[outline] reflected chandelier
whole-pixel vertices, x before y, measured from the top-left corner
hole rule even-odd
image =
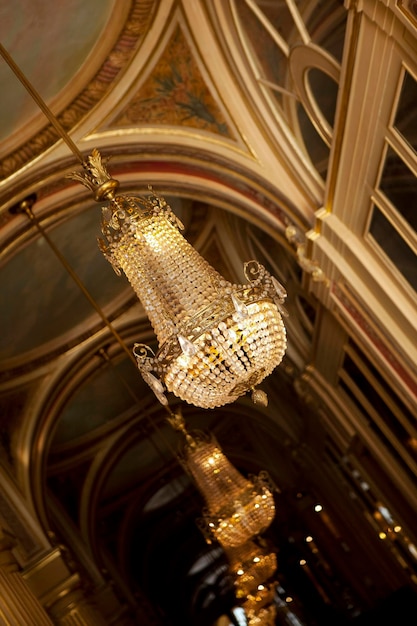
[[[188,403],[205,408],[212,408],[232,402],[251,389],[254,402],[266,404],[266,394],[254,388],[281,362],[286,350],[286,333],[281,314],[286,293],[281,284],[256,261],[247,262],[244,269],[247,283],[239,285],[228,282],[204,260],[179,232],[183,226],[164,199],[152,193],[147,197],[135,197],[117,194],[119,183],[110,176],[98,151],[94,150],[84,165],[84,173],[72,173],[70,177],[82,183],[94,192],[97,201],[108,200],[108,206],[103,208],[102,230],[106,240],[99,240],[100,248],[118,274],[123,270],[145,309],[158,340],[158,350],[156,354],[145,344],[135,344],[134,350],[139,370],[162,404],[167,404],[166,389]]]
[[[268,528],[275,516],[275,505],[269,478],[267,472],[261,472],[258,476],[246,478],[233,466],[224,454],[212,435],[201,433],[191,435],[186,430],[182,416],[179,414],[167,419],[174,427],[185,435],[186,441],[182,454],[182,459],[184,466],[195,482],[206,503],[206,507],[203,511],[203,517],[198,521],[208,543],[215,539],[225,548],[232,548],[243,544]]]

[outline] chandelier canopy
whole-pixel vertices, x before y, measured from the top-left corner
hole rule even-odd
[[[212,408],[232,402],[249,390],[254,392],[254,402],[266,403],[265,393],[253,388],[268,375],[281,361],[286,351],[286,333],[281,314],[285,312],[282,306],[286,296],[285,288],[256,261],[247,262],[244,269],[247,283],[240,285],[230,283],[214,270],[184,238],[179,232],[183,227],[164,199],[152,193],[147,198],[116,195],[118,182],[110,177],[98,151],[94,150],[86,163],[84,174],[74,173],[70,176],[81,182],[95,192],[97,201],[107,200],[109,204],[103,210],[102,230],[106,240],[99,240],[100,248],[119,274],[122,269],[145,308],[158,340],[158,350],[156,354],[145,344],[135,344],[134,351],[141,374],[163,404],[167,404],[166,389],[188,403],[205,408]]]

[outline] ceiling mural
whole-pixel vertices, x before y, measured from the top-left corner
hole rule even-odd
[[[415,292],[416,222],[413,211],[417,162],[414,126],[417,76],[416,19],[412,5],[395,1],[235,0],[62,0],[57,7],[48,0],[0,2],[0,40],[61,122],[64,142],[1,59],[0,165],[0,527],[7,555],[0,563],[0,595],[7,610],[10,597],[1,587],[7,562],[49,624],[66,625],[69,617],[86,626],[355,626],[413,623],[417,586],[416,482],[417,476],[417,321]],[[266,294],[253,291],[253,259],[270,274],[267,303],[282,314],[287,344],[283,361],[253,390],[246,377],[237,400],[208,410],[197,395],[188,403],[166,390],[160,370],[138,371],[133,345],[149,345],[149,355],[162,353],[147,313],[125,277],[116,275],[98,247],[102,216],[111,222],[113,243],[129,231],[129,244],[118,250],[128,265],[145,238],[165,282],[166,247],[153,232],[132,231],[133,198],[148,196],[152,188],[164,196],[184,228],[184,238],[223,279],[204,282],[190,269],[200,302],[208,289],[215,303],[226,283],[242,285],[238,299],[232,288],[218,317],[230,310],[235,326],[227,332],[190,303],[183,315],[204,320],[191,332],[164,330],[176,343],[166,362],[178,362],[177,380],[198,378],[194,342],[217,330],[221,337],[206,356],[210,366],[237,343],[241,365],[248,357],[255,334],[269,327],[260,314],[254,333],[245,327],[248,307],[259,307]],[[240,553],[236,572],[230,547],[217,539],[227,524],[251,534],[251,563]],[[181,250],[176,249],[163,296],[191,292]],[[209,478],[203,490],[190,469],[187,454],[214,440],[219,449],[200,464]],[[68,175],[87,171],[85,160],[95,147],[104,155],[109,175],[90,163],[90,172],[105,179],[86,188]],[[276,569],[256,580],[256,566],[267,555],[276,557]],[[225,487],[226,503],[214,510],[208,491]],[[162,282],[147,268],[148,290],[157,292]],[[140,219],[160,217],[163,206],[154,203]],[[231,497],[231,475],[243,482],[239,498]],[[266,500],[273,503],[267,524],[258,525]],[[221,385],[223,370],[211,371],[211,386]],[[118,207],[110,219],[105,206],[109,197]],[[225,459],[228,478],[215,463]],[[27,602],[22,594],[9,611]],[[24,626],[24,620],[14,616],[11,625]]]
[[[28,15],[29,21],[18,27],[9,47],[12,54],[17,50],[16,59],[24,73],[47,104],[54,104],[54,113],[58,115],[64,128],[70,127],[82,119],[86,114],[105,94],[138,45],[138,41],[149,19],[154,5],[153,0],[116,3],[112,0],[105,3],[97,1],[88,6],[78,0],[68,0],[62,12],[63,19],[56,23],[57,30],[48,28],[50,15],[54,13],[53,3],[40,3],[42,10],[38,11],[38,4],[22,0],[25,11],[22,15]],[[37,106],[15,78],[10,82],[11,88],[5,101],[12,128],[20,131],[16,142],[13,138],[4,144],[0,170],[0,179],[14,172],[41,151],[56,142],[56,133],[51,127],[40,130],[45,124],[45,119],[39,115]],[[16,24],[16,5],[9,13],[4,5],[1,9],[5,16],[1,23],[5,34],[0,41],[8,42],[6,33],[10,32],[6,26],[11,21]],[[41,62],[32,50],[39,48],[40,41],[46,58]],[[52,45],[59,43],[57,54],[49,55],[45,39]],[[40,74],[46,65],[49,69],[47,74],[42,73],[42,81],[36,79],[36,70]],[[26,144],[23,148],[15,145],[24,135]],[[2,66],[8,81],[11,76],[9,68]],[[36,115],[36,120],[31,126],[27,119]],[[23,51],[24,58],[19,58],[19,49]],[[34,27],[28,29],[27,23]],[[23,103],[16,107],[16,102]]]
[[[97,325],[98,319],[91,319],[94,313],[91,306],[66,270],[45,243],[42,237],[38,237],[17,252],[0,270],[0,286],[8,304],[7,308],[2,308],[0,315],[5,332],[2,336],[1,358],[7,360],[18,357],[48,344],[55,350],[57,342],[68,343],[69,330],[74,329],[74,314],[77,319],[75,325],[80,327],[80,335],[86,331],[81,329],[82,323],[89,319],[92,326]],[[103,306],[115,301],[115,308],[120,305],[120,297],[126,289],[126,282],[109,272],[106,282],[99,279],[107,269],[105,261],[96,245],[90,245],[100,233],[97,209],[94,207],[56,225],[49,231],[51,238],[61,251],[66,259],[98,303]],[[11,344],[10,338],[17,313],[16,308],[20,311],[23,303],[25,310],[19,334]],[[16,284],[16,276],[20,276],[20,282]],[[132,296],[126,294],[125,301]]]
[[[54,2],[33,2],[26,0],[20,0],[14,7],[2,2],[0,36],[3,44],[13,55],[20,67],[24,68],[25,73],[47,101],[58,100],[63,91],[81,70],[86,61],[92,54],[105,29],[109,27],[109,20],[114,8],[114,0],[102,2],[92,1],[88,7],[79,0],[66,0],[62,3],[55,19],[51,21],[51,14],[54,10]],[[39,109],[18,81],[10,81],[10,69],[2,63],[0,78],[3,85],[6,80],[9,86],[2,99],[2,117],[0,138],[3,145],[18,128],[28,125],[33,117],[39,117]],[[54,55],[49,55],[50,45],[54,45]],[[48,65],[48,73],[43,72],[45,65]],[[71,98],[71,93],[66,93],[65,98]]]
[[[175,126],[185,126],[217,133],[227,137],[231,137],[231,132],[223,115],[204,80],[181,28],[177,26],[166,48],[153,69],[151,76],[145,82],[127,106],[111,123],[116,126],[151,125],[165,124]]]

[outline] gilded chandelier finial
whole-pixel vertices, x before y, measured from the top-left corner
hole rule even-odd
[[[114,199],[114,194],[119,186],[119,182],[111,177],[106,167],[110,157],[103,159],[100,153],[96,148],[92,152],[83,163],[84,173],[72,172],[68,177],[81,183],[95,194],[95,200],[100,201],[105,198]]]
[[[180,406],[179,408],[166,419],[170,424],[176,431],[181,432],[184,436],[186,440],[188,446],[192,448],[195,447],[196,443],[194,439],[187,430],[185,422],[182,413]]]

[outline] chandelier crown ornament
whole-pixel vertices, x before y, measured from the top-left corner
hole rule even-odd
[[[155,353],[145,344],[135,344],[134,351],[140,372],[162,403],[166,404],[165,390],[169,391],[188,403],[204,408],[212,408],[232,402],[248,391],[254,391],[253,401],[266,405],[265,393],[256,393],[254,388],[281,362],[286,350],[286,334],[282,316],[286,314],[283,305],[286,295],[284,287],[256,261],[250,261],[243,266],[247,284],[234,284],[224,279],[180,234],[183,226],[164,199],[152,192],[147,198],[116,194],[119,183],[111,178],[99,153],[96,149],[84,164],[84,172],[70,175],[94,192],[97,200],[107,200],[108,206],[102,209],[102,230],[105,240],[99,241],[100,249],[118,273],[124,272],[144,307],[157,337],[159,350]]]
[[[83,163],[84,173],[72,172],[68,177],[81,183],[95,193],[95,198],[98,202],[105,198],[114,199],[114,195],[119,186],[119,182],[111,177],[106,167],[109,158],[102,159],[100,152],[96,149],[93,149],[92,154]]]
[[[171,413],[167,420],[173,428],[179,432],[181,432],[184,437],[186,442],[185,446],[187,450],[194,450],[198,444],[196,440],[188,431],[186,427],[185,421],[182,414],[181,408],[178,408],[175,413]]]

